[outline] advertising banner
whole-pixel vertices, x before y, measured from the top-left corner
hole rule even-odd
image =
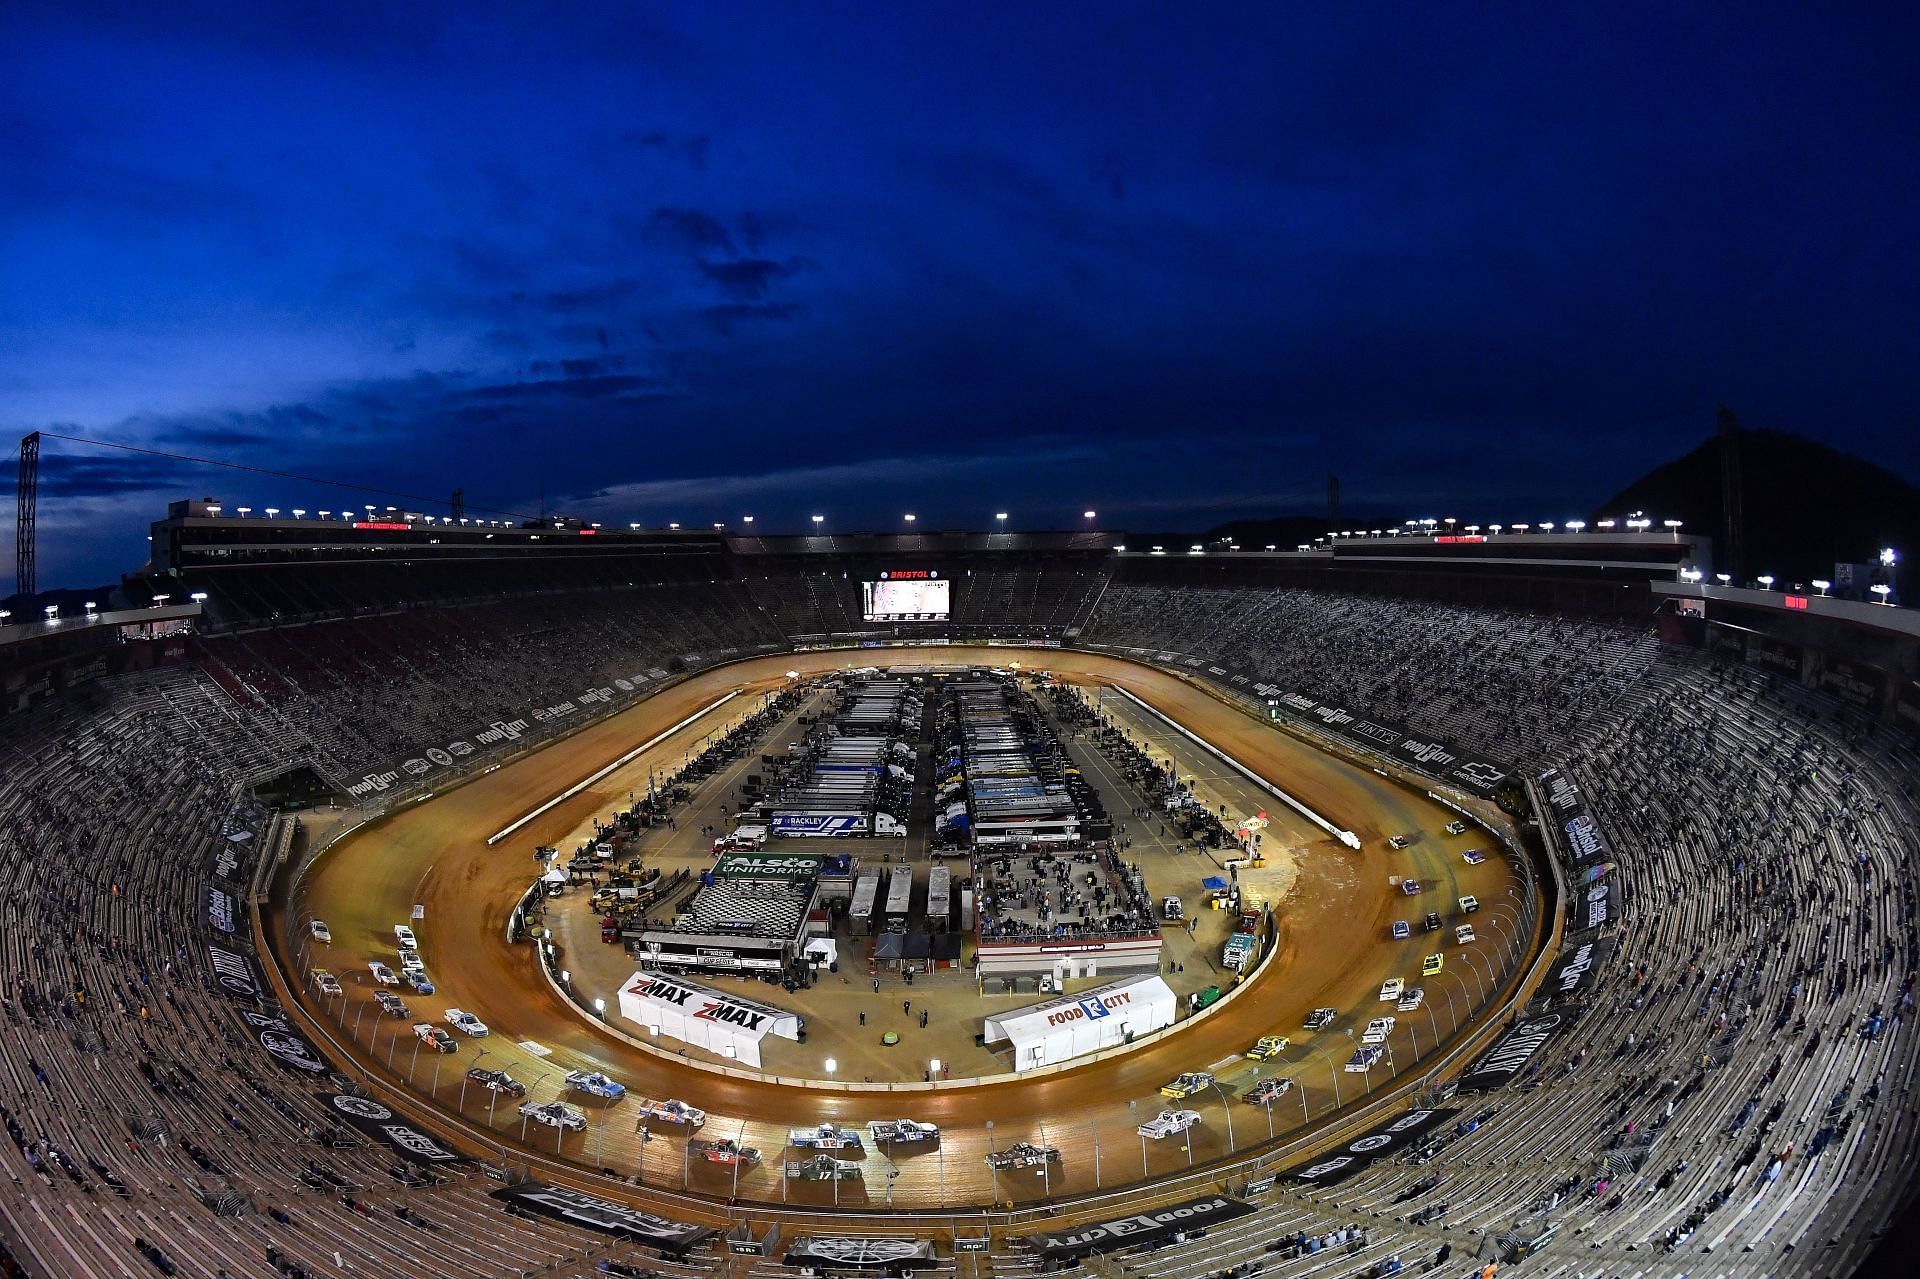
[[[1577,1008],[1565,1007],[1518,1023],[1499,1038],[1458,1080],[1459,1088],[1464,1091],[1489,1091],[1505,1086],[1519,1074],[1555,1034],[1571,1023],[1577,1014]]]
[[[875,1271],[895,1274],[938,1266],[938,1260],[931,1241],[906,1238],[871,1238],[828,1236],[799,1236],[782,1259],[787,1266],[842,1270]]]
[[[219,932],[230,935],[236,932],[239,909],[233,896],[218,886],[208,885],[206,891],[209,924]]]
[[[1591,977],[1613,948],[1613,940],[1603,937],[1578,945],[1563,953],[1549,974],[1543,987],[1543,993],[1560,998],[1567,998],[1582,992],[1590,983]]]
[[[535,1182],[493,1190],[492,1196],[513,1211],[534,1213],[571,1225],[611,1234],[675,1252],[684,1252],[714,1233],[707,1228],[664,1218],[627,1205],[572,1189]]]
[[[215,943],[208,943],[208,949],[215,985],[224,993],[234,998],[252,1001],[261,1000],[262,992],[249,955]]]
[[[1044,1259],[1050,1261],[1080,1257],[1095,1252],[1158,1242],[1183,1232],[1212,1226],[1253,1213],[1253,1206],[1223,1195],[1213,1195],[1144,1213],[1051,1234],[1035,1235],[1026,1241]]]
[[[329,1068],[327,1063],[312,1046],[284,1017],[274,1013],[262,1013],[244,1009],[239,1013],[264,1050],[279,1064],[286,1068],[304,1073],[317,1075],[326,1073]]]
[[[1254,685],[1255,691],[1270,698],[1277,708],[1363,748],[1393,758],[1421,772],[1447,780],[1482,795],[1491,795],[1512,773],[1511,766],[1472,755],[1434,737],[1416,733],[1396,722],[1274,685]]]
[[[1453,1109],[1420,1109],[1410,1111],[1373,1129],[1368,1133],[1311,1162],[1280,1174],[1285,1179],[1327,1186],[1338,1184],[1379,1160],[1393,1155],[1459,1113]]]
[[[399,1156],[411,1162],[429,1165],[445,1165],[462,1161],[464,1157],[429,1134],[422,1131],[381,1103],[368,1098],[344,1094],[325,1094],[324,1098],[329,1113],[358,1131],[386,1142]]]

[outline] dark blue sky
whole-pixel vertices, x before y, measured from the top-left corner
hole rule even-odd
[[[425,493],[464,487],[473,505],[562,509],[594,518],[798,528],[817,510],[835,527],[980,526],[1003,509],[1022,527],[1064,526],[1093,506],[1106,526],[1165,529],[1320,506],[1325,472],[1340,473],[1350,507],[1490,520],[1564,519],[1708,433],[1717,402],[1916,473],[1920,159],[1914,23],[1894,6],[1481,6],[1008,6],[860,5],[513,6],[13,5],[0,22],[0,431],[61,430]],[[146,523],[173,496],[316,508],[363,498],[49,445],[41,498],[41,585],[97,583],[140,561]]]

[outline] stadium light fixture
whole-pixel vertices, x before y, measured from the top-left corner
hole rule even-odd
[[[1730,574],[1724,573],[1717,573],[1715,576],[1718,581],[1723,584],[1728,584],[1731,580]]]
[[[332,510],[321,510],[317,512],[319,518],[323,520],[330,518],[332,514]]]
[[[714,522],[712,527],[716,530],[724,530],[725,525],[721,522]]]
[[[1470,534],[1478,534],[1482,526],[1478,524],[1470,524],[1465,526],[1466,531]]]
[[[631,531],[638,531],[641,527],[639,522],[630,522],[629,527]]]
[[[1888,547],[1882,549],[1879,554],[1879,562],[1884,567],[1894,567],[1898,562],[1898,554],[1894,548]]]
[[[677,522],[669,522],[669,530],[679,530],[682,526]]]
[[[1884,583],[1875,583],[1870,587],[1871,591],[1879,597],[1879,603],[1890,606],[1891,585]]]
[[[1762,574],[1756,579],[1763,589],[1770,590],[1774,584],[1775,580],[1774,576],[1769,574]]]
[[[87,614],[91,616],[97,613],[97,605],[95,601],[90,600],[85,602],[84,607]]]
[[[1700,569],[1689,567],[1680,569],[1680,577],[1685,581],[1691,583],[1698,583],[1704,576]]]
[[[294,508],[292,513],[296,519],[304,519],[308,511],[302,508]]]
[[[165,602],[171,598],[171,594],[156,594],[152,596],[152,606],[157,607],[162,606]]]
[[[1818,590],[1821,595],[1827,595],[1831,587],[1831,581],[1822,579],[1813,579],[1811,584]]]
[[[1554,522],[1542,522],[1539,527],[1542,531],[1550,533],[1555,527]]]
[[[816,530],[823,524],[825,516],[820,514],[815,514],[811,516],[812,523],[816,526]]]
[[[1515,532],[1526,532],[1530,530],[1532,526],[1528,523],[1517,523],[1511,526]]]
[[[216,516],[220,514],[223,508],[221,504],[217,503],[208,503],[206,507],[207,513],[211,516]]]
[[[1008,513],[1004,512],[997,512],[994,518],[1001,523],[1003,527],[1006,520],[1009,518]]]
[[[12,615],[12,610],[0,609],[0,624],[4,624]]]
[[[1579,532],[1584,530],[1587,526],[1585,521],[1581,520],[1570,520],[1565,523],[1564,527],[1571,532]]]
[[[1645,531],[1651,527],[1651,520],[1647,518],[1630,519],[1627,521],[1629,529],[1639,531]]]
[[[750,514],[743,516],[743,523],[751,525],[754,521],[754,516]]]
[[[1090,521],[1095,519],[1097,513],[1092,510],[1087,510],[1083,512],[1084,518]]]
[[[43,612],[46,617],[50,622],[58,619],[59,606],[56,604],[51,604],[44,607]]]
[[[1310,551],[1311,547],[1310,544],[1297,544],[1296,550],[1303,552]]]
[[[270,508],[265,508],[265,513],[268,518],[277,518],[280,508]]]
[[[1502,530],[1504,526],[1500,524],[1496,523],[1489,526],[1492,533],[1498,535]]]
[[[201,603],[205,602],[209,598],[207,592],[194,592],[189,597],[191,601]]]
[[[916,522],[917,516],[912,513],[906,513],[904,516],[904,521],[910,524]]]
[[[1616,521],[1612,519],[1598,520],[1597,527],[1603,529],[1613,529],[1616,525]]]
[[[236,509],[243,519],[250,513],[253,508],[246,506],[241,506]]]
[[[830,1077],[836,1073],[838,1064],[835,1058],[829,1057],[824,1060],[824,1068]]]
[[[1677,530],[1683,526],[1683,521],[1676,519],[1667,519],[1663,521],[1664,527],[1673,530]]]

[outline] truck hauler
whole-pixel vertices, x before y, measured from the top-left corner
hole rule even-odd
[[[849,837],[853,836],[898,837],[906,835],[905,824],[885,812],[872,812],[862,809],[816,810],[787,810],[773,811],[768,824],[773,835],[789,837]]]

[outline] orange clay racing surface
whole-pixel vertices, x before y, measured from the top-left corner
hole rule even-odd
[[[1303,744],[1170,673],[1086,652],[953,647],[784,654],[706,671],[543,750],[350,834],[319,859],[298,891],[298,921],[326,919],[332,945],[290,961],[284,916],[264,921],[291,989],[362,1071],[410,1086],[497,1153],[522,1146],[663,1188],[766,1204],[923,1207],[1059,1199],[1177,1173],[1300,1134],[1345,1106],[1424,1069],[1420,1064],[1467,1025],[1504,969],[1490,933],[1505,933],[1514,877],[1503,856],[1469,867],[1441,830],[1455,814],[1415,792]],[[1054,1072],[885,1090],[730,1075],[624,1043],[552,991],[528,942],[507,942],[508,917],[538,871],[532,848],[561,840],[644,785],[649,764],[666,770],[683,757],[678,735],[489,847],[487,838],[736,688],[744,701],[787,684],[787,672],[822,673],[873,661],[892,666],[1004,666],[1016,660],[1076,684],[1120,686],[1362,840],[1357,853],[1329,837],[1301,847],[1290,892],[1278,905],[1279,951],[1219,1007],[1145,1043]],[[939,1126],[935,1140],[830,1152],[859,1166],[841,1180],[782,1175],[817,1152],[787,1148],[789,1129],[832,1123],[865,1131],[868,1121],[903,1119]],[[375,1007],[367,961],[395,962],[393,929],[418,903],[420,954],[438,990],[429,997],[398,986],[411,1016],[397,1021]],[[587,1125],[561,1129],[523,1120],[520,1100],[465,1082],[475,1062],[531,1086],[531,1100],[578,1105]],[[414,1021],[444,1025],[446,1008],[468,1011],[492,1030],[483,1040],[455,1033],[456,1053],[415,1052]],[[1344,1070],[1369,1019],[1395,1016],[1390,1056],[1365,1075]],[[699,1131],[656,1119],[642,1127],[641,1098],[680,1099],[707,1112]],[[1060,1158],[1025,1169],[992,1170],[986,1157],[1018,1142],[1058,1149]],[[563,1088],[568,1071],[601,1071],[626,1086],[625,1099],[610,1102]],[[1156,1141],[1136,1132],[1166,1106],[1199,1111],[1202,1119],[1184,1132]],[[1403,1013],[1377,995],[1389,975],[1426,987],[1425,1006]],[[1220,1085],[1174,1103],[1159,1088],[1185,1071],[1213,1071]],[[1478,950],[1453,943],[1459,895],[1480,900]],[[345,999],[316,1000],[300,964],[329,967],[347,983]],[[1269,1108],[1239,1100],[1254,1079],[1277,1074],[1294,1082]],[[1277,1061],[1249,1063],[1243,1055],[1262,1035],[1290,1037]],[[757,1149],[758,1162],[725,1162],[725,1149],[688,1148],[688,1138]],[[1318,1006],[1339,1010],[1332,1026],[1310,1033],[1302,1022]],[[1408,900],[1389,881],[1398,874],[1422,878],[1426,892]],[[807,1015],[806,996],[766,988],[772,1001]],[[1005,1009],[1010,1001],[970,1001],[953,1016]],[[1422,957],[1443,950],[1445,971],[1422,979]],[[1447,927],[1427,934],[1418,922],[1426,910],[1441,911]],[[1391,851],[1389,836],[1424,832],[1411,851]],[[1392,922],[1411,917],[1412,937],[1395,941]],[[857,840],[831,848],[861,853]]]

